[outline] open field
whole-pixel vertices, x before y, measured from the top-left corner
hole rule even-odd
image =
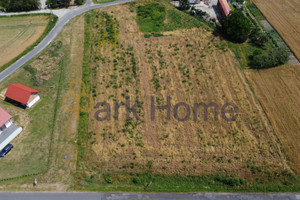
[[[258,99],[266,113],[279,138],[286,155],[288,156],[291,168],[299,174],[300,172],[300,149],[299,145],[300,137],[299,133],[300,121],[300,103],[299,99],[300,95],[300,65],[296,65],[294,66],[284,66],[261,71],[247,71],[246,75],[253,87]]]
[[[232,52],[228,50],[226,43],[213,35],[211,29],[202,23],[198,28],[178,29],[175,22],[170,31],[157,35],[145,34],[139,31],[134,10],[139,5],[133,4],[128,4],[90,13],[86,15],[85,61],[83,65],[83,81],[87,84],[86,92],[92,94],[95,105],[89,115],[81,111],[80,115],[78,172],[78,186],[97,188],[101,190],[114,190],[116,186],[112,183],[121,184],[121,190],[128,190],[132,182],[128,180],[128,173],[132,177],[139,173],[162,174],[162,176],[181,174],[196,175],[225,173],[229,176],[237,176],[242,178],[237,184],[244,184],[242,180],[252,181],[257,178],[263,180],[275,179],[290,174],[288,165],[277,138],[262,109],[255,99]],[[155,120],[150,119],[151,96],[154,96],[154,105],[166,105],[167,95],[171,97],[171,110],[177,102],[184,102],[191,106],[195,103],[215,103],[220,107],[227,102],[232,102],[236,104],[239,110],[237,121],[229,122],[219,117],[218,121],[214,120],[212,112],[214,108],[208,108],[209,116],[207,122],[203,118],[204,109],[199,108],[198,120],[191,119],[179,123],[171,113],[171,120],[166,120],[166,111],[155,110]],[[130,97],[132,107],[135,101],[140,104],[135,108],[142,121],[136,120],[132,113],[127,121],[125,109],[119,102],[126,102],[126,96]],[[176,18],[176,11],[168,6],[167,12],[171,10],[175,15],[165,20],[165,27]],[[119,115],[115,115],[114,102],[119,103]],[[182,118],[188,109],[179,109],[178,116]],[[133,183],[143,188],[144,183],[135,179]],[[198,186],[192,186],[189,191],[195,187],[199,190],[206,190],[204,185],[202,189]],[[91,102],[86,101],[80,105],[88,107]],[[107,115],[108,104],[110,104],[111,115]],[[157,186],[156,191],[163,191]],[[146,175],[148,181],[152,180]]]
[[[4,17],[0,17],[0,67],[4,65],[16,57],[24,51],[30,46],[35,43],[45,30],[48,24],[52,18],[52,16],[41,15],[37,16],[22,16]]]
[[[77,156],[76,143],[77,122],[76,117],[63,109],[62,104],[62,99],[69,91],[69,84],[74,79],[81,79],[81,72],[83,52],[84,22],[83,16],[72,19],[51,45],[27,65],[1,84],[1,91],[7,87],[9,83],[22,83],[37,89],[41,91],[41,101],[33,108],[24,110],[7,103],[1,100],[0,105],[11,114],[16,120],[16,124],[21,126],[25,129],[12,143],[15,147],[6,158],[1,159],[0,168],[0,181],[6,181],[0,188],[4,190],[13,189],[32,190],[32,181],[37,177],[39,183],[35,190],[47,190],[66,191],[68,187],[72,182],[72,173],[75,169]],[[80,93],[80,87],[73,88],[73,93]],[[64,104],[69,107],[73,103],[69,101]]]
[[[296,0],[283,1],[281,0],[252,0],[261,11],[267,19],[277,31],[286,42],[291,49],[294,53],[296,57],[300,60],[300,19],[300,1]]]
[[[292,68],[283,72],[287,77],[280,80],[281,74],[276,69],[259,72],[246,71],[247,80],[242,71],[237,57],[229,50],[228,43],[213,35],[211,27],[175,9],[165,1],[154,1],[166,8],[163,23],[158,31],[153,31],[141,32],[135,11],[139,5],[154,2],[144,1],[91,11],[72,20],[50,46],[27,65],[1,84],[0,91],[6,88],[9,83],[20,82],[40,90],[42,99],[33,109],[23,110],[0,100],[0,105],[16,118],[16,124],[23,126],[24,130],[14,142],[15,148],[0,164],[0,189],[13,189],[32,190],[32,182],[36,176],[39,184],[34,190],[54,190],[139,191],[172,191],[176,192],[207,191],[300,191],[299,178],[295,176],[298,160],[289,155],[300,153],[296,147],[299,118],[291,104],[298,105],[299,89],[298,69]],[[213,115],[214,107],[208,108],[208,120],[204,119],[205,108],[198,107],[198,119],[193,122],[193,109],[187,121],[179,121],[186,113],[189,108],[179,107],[177,120],[174,113],[175,103],[185,102],[192,110],[195,103],[215,103],[218,112],[217,117]],[[221,107],[228,102],[234,103],[239,109],[236,121],[226,121],[221,113]],[[162,110],[155,110],[154,119],[151,119],[151,96],[155,97],[153,104],[162,106],[167,104],[167,97],[170,96],[170,120],[166,120],[167,112]],[[130,97],[130,106],[137,102],[137,114],[142,120],[136,120],[133,114],[126,120],[126,107],[119,102],[126,102],[126,97]],[[280,115],[275,113],[278,105],[280,114],[288,117],[291,127],[280,120]],[[81,79],[86,85],[78,84],[70,85],[73,81]],[[253,84],[257,97],[253,93],[247,79]],[[284,132],[280,132],[281,127],[291,134],[287,138]],[[286,110],[282,107],[287,101],[291,101]],[[278,104],[272,100],[273,94],[278,100]],[[285,85],[291,85],[292,90],[287,90]],[[225,114],[228,119],[235,114]],[[109,116],[107,102],[111,107]],[[287,94],[276,96],[281,91]],[[264,83],[268,88],[260,87]],[[289,158],[284,155],[282,147]],[[270,96],[264,97],[270,91]],[[246,47],[238,46],[241,50]]]

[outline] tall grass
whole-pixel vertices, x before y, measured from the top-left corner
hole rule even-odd
[[[82,68],[82,80],[85,85],[86,92],[88,95],[91,91],[91,76],[92,72],[90,64],[91,60],[91,52],[93,43],[90,40],[92,32],[93,17],[94,19],[93,10],[85,15],[85,22],[84,43],[84,56]],[[89,113],[84,112],[80,112],[78,130],[78,151],[77,166],[80,167],[81,162],[83,159],[87,141],[88,130],[89,120]],[[84,107],[83,103],[81,100],[80,105],[82,107]]]

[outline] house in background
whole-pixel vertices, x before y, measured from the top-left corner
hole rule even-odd
[[[13,124],[12,118],[13,117],[0,107],[0,151],[8,144],[20,134],[22,130],[22,128],[17,126]]]
[[[227,1],[228,0],[218,0],[218,1],[217,5],[223,18],[227,17],[230,13],[231,9]]]
[[[15,84],[11,84],[9,85],[5,94],[6,100],[12,101],[18,103],[24,107],[26,107],[30,108],[40,100],[40,96],[38,94],[40,91],[34,89],[24,85],[23,85],[19,83]]]

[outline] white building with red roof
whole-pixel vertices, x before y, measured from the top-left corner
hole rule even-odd
[[[13,124],[12,120],[12,116],[0,107],[0,151],[8,144],[20,134],[22,130],[22,128],[17,126]]]
[[[14,101],[19,103],[24,106],[29,108],[31,107],[40,100],[40,96],[38,94],[40,91],[34,89],[19,83],[15,83],[17,84],[11,84],[9,85],[5,94],[5,96],[6,98]]]

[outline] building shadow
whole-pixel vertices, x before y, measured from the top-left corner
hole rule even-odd
[[[5,97],[5,101],[15,106],[25,110],[27,107],[27,106],[21,103],[7,97]]]
[[[212,7],[217,17],[217,18],[219,22],[222,18],[222,16],[217,5],[213,5]]]

